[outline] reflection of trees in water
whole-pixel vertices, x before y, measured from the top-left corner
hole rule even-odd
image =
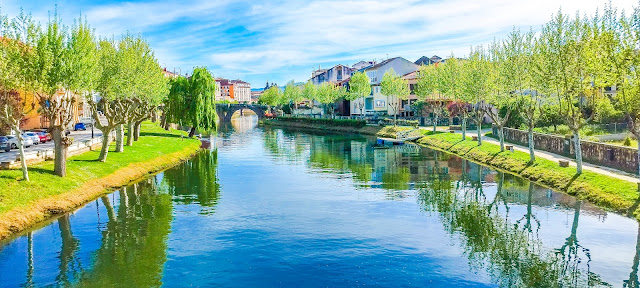
[[[101,200],[107,211],[109,220],[104,231],[101,246],[94,254],[94,264],[91,270],[83,272],[81,279],[77,286],[90,287],[153,287],[162,285],[161,281],[164,263],[166,262],[166,242],[170,229],[172,217],[172,209],[171,196],[166,194],[157,194],[152,181],[134,184],[119,191],[119,205],[116,212],[108,197],[102,197]]]
[[[624,283],[623,287],[637,288],[640,287],[640,283],[638,277],[638,268],[640,260],[640,225],[639,223],[638,228],[636,250],[636,252],[633,261],[630,275],[628,280],[624,281]]]
[[[185,204],[197,203],[200,205],[202,214],[210,214],[215,212],[215,207],[220,196],[221,190],[217,173],[217,150],[203,150],[196,156],[177,167],[166,171],[164,174],[164,187],[168,187],[169,193],[174,196],[174,201]]]
[[[502,201],[507,209],[509,205],[499,191],[494,200],[490,202],[481,197],[471,196],[469,192],[460,192],[456,187],[461,181],[456,184],[447,179],[435,179],[428,185],[423,186],[418,196],[418,200],[424,210],[437,213],[446,230],[452,235],[459,235],[470,263],[474,267],[487,270],[495,283],[503,287],[579,287],[604,285],[595,274],[589,272],[587,264],[572,261],[577,258],[568,258],[554,252],[542,250],[540,241],[530,237],[531,219],[535,219],[529,209],[525,217],[525,230],[509,222],[508,216],[502,215],[490,206]],[[461,184],[470,187],[471,194],[479,194],[479,185]],[[567,247],[576,247],[577,240],[569,236]],[[505,177],[499,176],[499,189],[500,191]],[[577,212],[575,220],[577,226]]]
[[[82,268],[78,259],[75,254],[79,246],[79,242],[73,235],[71,229],[71,225],[69,217],[69,214],[65,214],[57,220],[61,236],[62,244],[59,256],[60,261],[59,266],[59,273],[56,278],[56,282],[65,286],[69,284],[71,279],[76,279]]]

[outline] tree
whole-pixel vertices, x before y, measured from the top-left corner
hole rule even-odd
[[[364,116],[363,110],[365,106],[365,97],[371,94],[370,80],[366,73],[360,72],[355,72],[351,77],[349,81],[349,93],[346,98],[348,101],[353,101],[360,99],[362,100],[354,103],[359,110],[361,117],[365,117]]]
[[[462,140],[466,139],[466,127],[467,119],[471,110],[469,106],[465,92],[464,62],[459,60],[452,54],[446,61],[445,63],[439,63],[442,67],[437,70],[439,82],[438,86],[446,98],[454,100],[455,101],[447,105],[447,109],[450,113],[450,115],[461,115],[461,120]]]
[[[398,125],[397,124],[397,115],[399,111],[401,100],[407,100],[410,93],[407,81],[403,78],[395,73],[396,72],[392,68],[384,73],[381,83],[381,93],[387,96],[387,101],[389,106],[393,109],[394,113],[394,126]]]
[[[442,77],[441,68],[435,64],[430,65],[421,66],[418,74],[416,94],[423,99],[420,99],[430,107],[434,117],[433,122],[433,131],[435,134],[439,116],[443,115],[447,104],[447,100],[441,92],[447,89],[441,86],[444,85]]]
[[[62,177],[66,176],[66,169],[67,147],[72,144],[72,139],[66,135],[65,131],[74,119],[74,108],[77,104],[76,94],[92,90],[93,80],[95,76],[97,61],[96,45],[92,31],[86,23],[79,20],[73,25],[70,32],[61,24],[56,12],[53,18],[48,21],[46,31],[40,36],[37,42],[37,64],[36,74],[42,78],[37,80],[42,84],[42,91],[39,95],[39,99],[42,115],[48,120],[50,129],[54,139],[55,149],[54,173]]]
[[[196,129],[208,131],[215,131],[217,127],[217,115],[214,98],[215,92],[215,81],[213,77],[206,67],[196,67],[193,72],[193,74],[189,80],[189,88],[186,101],[186,117],[190,123],[191,129],[188,137],[192,137],[195,133]]]
[[[495,77],[493,67],[485,51],[482,47],[477,47],[476,49],[472,49],[468,60],[462,62],[461,69],[462,82],[463,88],[459,97],[459,101],[470,103],[472,108],[471,113],[472,119],[477,126],[477,137],[478,145],[482,145],[482,137],[481,128],[486,112],[491,107],[487,107],[486,102],[490,94],[494,91],[492,77]]]
[[[545,25],[540,36],[544,44],[548,46],[548,54],[544,56],[549,65],[553,65],[551,86],[555,91],[555,96],[562,118],[573,133],[574,148],[578,174],[582,174],[582,154],[580,138],[580,130],[592,120],[597,112],[598,102],[603,99],[595,86],[591,84],[594,74],[589,74],[587,59],[592,54],[589,50],[589,41],[593,41],[587,23],[578,16],[572,20],[560,11]]]
[[[487,95],[485,100],[488,105],[485,113],[490,117],[497,128],[501,152],[504,151],[504,127],[507,123],[513,111],[516,107],[521,94],[524,92],[523,85],[525,75],[524,71],[523,50],[523,36],[516,30],[510,34],[508,39],[502,43],[498,43],[494,42],[489,51],[491,57],[489,65],[489,83],[491,90]],[[500,113],[505,110],[504,114]]]
[[[303,100],[303,96],[302,91],[300,87],[296,86],[293,80],[292,80],[285,86],[284,95],[283,94],[285,101],[293,103],[296,110],[297,112],[298,107],[298,103]]]
[[[260,95],[259,102],[268,106],[271,111],[271,107],[279,106],[283,103],[283,99],[284,99],[282,91],[276,86],[272,86],[266,90]]]
[[[307,81],[309,82],[305,83],[302,89],[302,97],[307,100],[309,101],[309,105],[313,110],[314,102],[315,101],[316,101],[317,92],[317,88],[311,81]]]
[[[39,88],[35,75],[36,56],[34,48],[40,28],[32,19],[31,15],[25,14],[21,11],[19,15],[10,21],[0,14],[0,63],[0,107],[0,125],[9,128],[16,134],[24,180],[29,181],[28,171],[25,156],[21,123],[25,115],[34,110],[35,106],[27,105],[26,100],[27,91],[33,91]],[[23,98],[18,91],[22,91]]]
[[[317,86],[316,97],[317,101],[324,105],[324,110],[329,112],[333,117],[333,112],[334,108],[333,105],[337,100],[347,94],[343,87],[338,87],[328,82],[324,82]]]
[[[636,28],[640,26],[640,7],[635,7],[633,12],[628,18],[623,15],[618,19],[617,12],[610,7],[607,8],[601,22],[603,38],[603,55],[609,65],[601,65],[612,68],[605,76],[605,85],[611,86],[615,85],[617,92],[614,97],[614,106],[624,113],[629,123],[629,131],[638,139],[640,139],[640,71],[636,68],[640,63],[640,57],[636,49],[638,41],[640,41],[640,31]],[[638,141],[638,172],[640,175],[640,141]]]

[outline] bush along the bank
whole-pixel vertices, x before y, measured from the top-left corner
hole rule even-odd
[[[529,163],[529,157],[528,153],[518,151],[512,152],[500,152],[500,146],[488,143],[478,146],[476,141],[466,140],[462,141],[459,134],[444,133],[424,137],[420,139],[418,143],[450,152],[479,163],[483,163],[518,175],[543,185],[590,201],[601,206],[629,216],[634,216],[640,220],[640,215],[636,210],[635,204],[638,199],[638,184],[618,179],[590,171],[584,171],[579,176],[576,172],[576,167],[560,167],[558,163],[545,159],[538,158],[533,164]]]
[[[342,119],[320,118],[294,117],[285,116],[280,116],[275,119],[279,121],[292,122],[305,123],[314,124],[336,126],[340,126],[360,128],[364,127],[368,123],[364,120],[356,119]]]
[[[398,119],[394,121],[394,119],[390,118],[385,118],[380,120],[378,123],[381,126],[385,126],[394,125],[394,123],[397,125],[405,126],[409,126],[417,128],[419,126],[419,122],[418,120],[414,120]]]

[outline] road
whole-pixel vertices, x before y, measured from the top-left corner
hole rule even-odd
[[[45,143],[41,143],[38,145],[34,145],[28,148],[25,148],[25,153],[39,151],[49,150],[54,148],[54,142],[50,141]],[[82,141],[91,139],[91,130],[89,129],[86,131],[71,131],[70,137],[74,138],[74,142]],[[17,156],[19,155],[19,149],[14,149],[9,152],[0,151],[0,162],[4,162],[15,161]],[[95,129],[94,132],[94,137],[98,137],[102,136],[101,130]]]

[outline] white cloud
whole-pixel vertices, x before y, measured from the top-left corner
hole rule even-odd
[[[423,55],[435,55],[446,56],[453,52],[457,55],[465,55],[472,45],[486,44],[495,38],[502,39],[514,26],[527,30],[531,26],[536,30],[562,7],[564,13],[573,14],[579,10],[590,15],[599,7],[605,7],[605,0],[547,0],[525,1],[499,0],[473,1],[468,0],[438,1],[401,0],[395,1],[372,0],[332,1],[309,1],[289,0],[264,2],[236,1],[211,1],[200,0],[189,2],[143,2],[77,7],[65,4],[58,7],[63,17],[74,17],[82,10],[98,33],[104,36],[118,35],[127,31],[135,34],[142,33],[152,45],[160,62],[171,69],[180,67],[184,74],[194,66],[210,66],[216,75],[232,78],[244,78],[257,85],[268,80],[282,83],[291,79],[302,80],[307,79],[313,67],[342,63],[347,64],[367,59],[402,56],[412,61]],[[635,4],[634,0],[618,0],[613,4],[628,11]],[[46,10],[38,11],[43,7],[34,7],[36,16],[46,19]],[[235,34],[234,27],[242,27]]]

